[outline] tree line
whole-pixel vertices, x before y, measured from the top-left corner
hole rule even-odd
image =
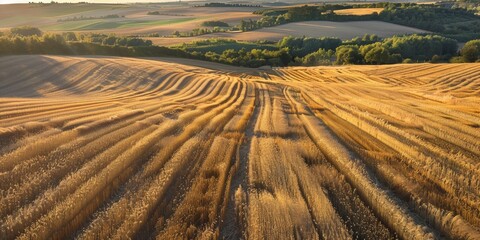
[[[253,49],[249,51],[242,49],[239,50],[229,49],[219,53],[211,51],[205,53],[204,55],[208,60],[218,62],[249,67],[258,67],[263,65],[280,66],[303,65],[313,66],[316,65],[331,65],[335,64],[339,65],[350,64],[384,64],[420,62],[447,62],[454,57],[457,57],[456,61],[458,61],[457,50],[457,41],[436,35],[415,35],[398,36],[382,39],[374,35],[366,35],[361,38],[356,38],[347,41],[343,41],[337,38],[327,38],[285,37],[276,44],[278,50],[264,49]],[[477,61],[472,57],[464,61]],[[194,51],[190,52],[195,55],[199,55],[200,53]],[[469,55],[477,56],[474,53]]]
[[[224,44],[229,44],[227,48],[218,52],[211,50],[204,52],[191,48],[171,48],[152,45],[151,41],[133,37],[120,37],[112,35],[98,34],[77,34],[69,32],[61,34],[43,33],[35,28],[22,27],[12,29],[7,33],[0,34],[0,55],[27,54],[101,55],[106,55],[136,57],[157,57],[164,56],[199,59],[246,67],[259,67],[264,65],[277,66],[313,65],[380,64],[423,62],[480,62],[480,40],[468,41],[458,53],[456,41],[439,35],[414,35],[396,36],[382,39],[374,35],[367,35],[349,40],[343,41],[337,38],[329,38],[285,37],[276,43],[266,42],[257,42],[252,49],[246,50],[241,43],[234,40],[208,41],[204,45],[220,46]],[[199,42],[197,46],[203,46]],[[233,47],[237,43],[239,47]]]
[[[141,57],[167,56],[178,57],[191,57],[190,54],[180,50],[157,46],[153,46],[151,41],[135,37],[121,37],[113,35],[99,34],[81,34],[70,32],[60,34],[48,33],[44,33],[37,28],[29,27],[12,28],[9,32],[3,33],[0,32],[0,55],[31,54],[49,54],[72,55],[107,55],[118,56]]]
[[[209,27],[229,27],[229,24],[225,22],[221,21],[206,21],[202,23],[202,26]]]
[[[249,4],[231,3],[224,3],[216,2],[212,2],[210,3],[206,3],[202,6],[198,6],[201,7],[263,7],[260,5]]]

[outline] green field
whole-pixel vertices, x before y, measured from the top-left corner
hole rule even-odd
[[[190,21],[197,19],[195,18],[181,18],[177,19],[173,19],[152,21],[130,20],[120,20],[103,19],[81,20],[78,21],[64,22],[42,28],[45,30],[62,31],[90,30],[112,29],[127,28],[143,27],[154,26],[159,26],[168,24],[172,24]]]

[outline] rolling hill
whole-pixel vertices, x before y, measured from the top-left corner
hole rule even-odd
[[[289,239],[434,239],[444,237],[455,239],[480,239],[480,64],[428,64],[262,69],[247,69],[191,60],[48,56],[35,56],[13,56],[0,58],[0,210],[0,235],[8,239],[64,239],[70,237],[82,239],[133,238],[214,238]]]

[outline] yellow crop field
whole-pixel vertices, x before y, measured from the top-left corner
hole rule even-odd
[[[382,8],[350,8],[352,9],[348,9],[334,10],[335,14],[342,15],[359,15],[357,16],[365,15],[369,15],[375,13],[379,14],[381,12],[385,9]]]
[[[24,56],[0,57],[0,239],[276,239],[480,239],[480,64],[407,64],[371,66],[302,67],[249,69],[191,60],[169,58],[141,59],[110,57]]]

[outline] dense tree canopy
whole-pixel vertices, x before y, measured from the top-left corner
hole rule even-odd
[[[336,64],[342,65],[351,64],[360,64],[363,62],[363,58],[361,54],[360,53],[358,46],[354,45],[343,45],[345,46],[341,46],[336,49]]]
[[[202,26],[209,27],[229,27],[229,24],[225,22],[221,21],[206,21],[202,23]]]
[[[342,44],[341,40],[337,38],[324,37],[322,38],[311,38],[301,37],[303,38],[294,37],[288,36],[290,37],[285,37],[281,40],[278,43],[279,48],[286,48],[290,49],[290,54],[295,57],[303,57],[308,54],[317,51],[318,49],[333,50]]]
[[[390,56],[390,52],[385,48],[381,46],[376,46],[372,48],[367,52],[365,53],[364,58],[366,63],[373,64],[378,64],[389,63]]]
[[[424,36],[415,34],[406,36],[388,38],[384,40],[382,45],[388,47],[392,53],[400,54],[404,58],[410,58],[414,60],[423,61],[427,61],[433,57],[434,55],[451,56],[455,54],[457,50],[457,41],[436,35],[428,35]]]
[[[308,54],[305,57],[301,58],[297,58],[295,62],[296,62],[301,65],[308,66],[328,65],[332,65],[332,60],[335,54],[334,50],[329,50],[327,51],[323,49],[319,49],[318,51]]]
[[[37,28],[28,26],[21,26],[23,27],[19,27],[11,28],[10,30],[11,34],[15,36],[22,36],[26,37],[31,36],[41,36],[42,34],[41,30]]]
[[[472,62],[479,61],[480,59],[480,40],[474,40],[467,42],[462,49],[461,52],[462,57],[465,62]]]

